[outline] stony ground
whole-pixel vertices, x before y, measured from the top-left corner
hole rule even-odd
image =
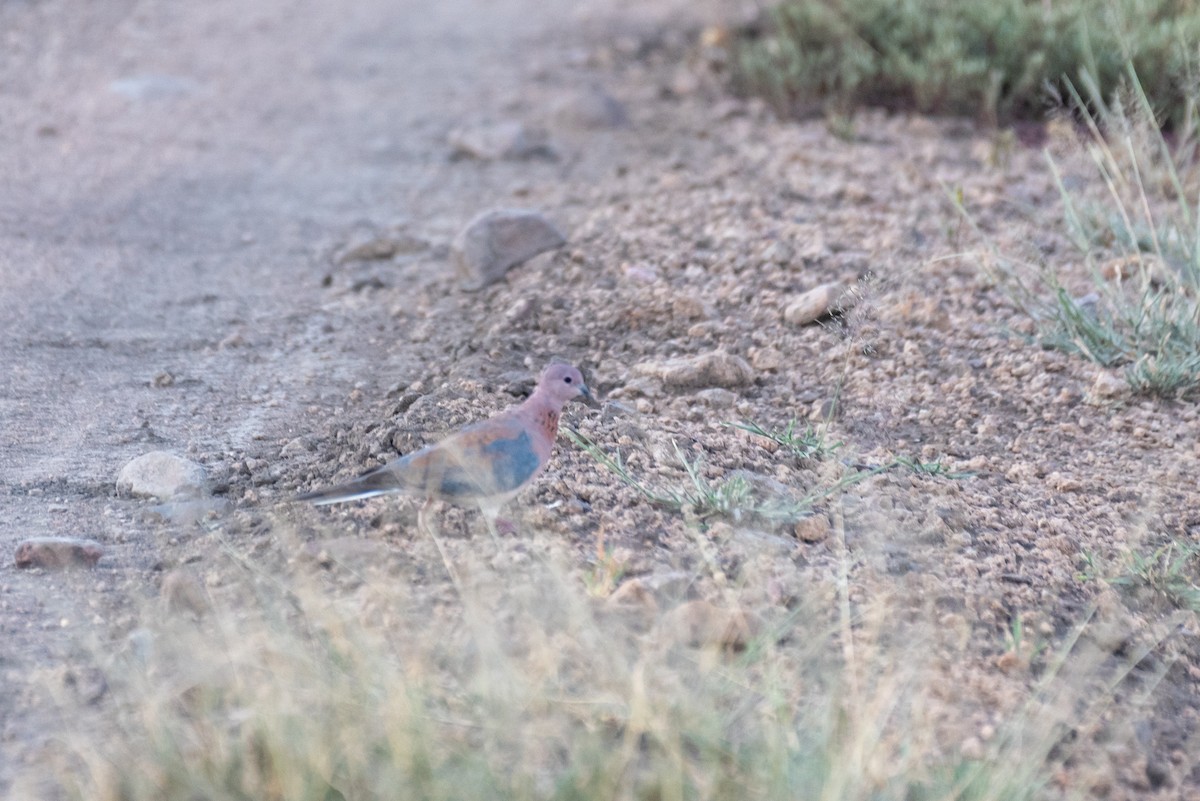
[[[970,658],[946,663],[947,738],[975,750],[1018,705],[1034,679],[1006,640],[1016,620],[1046,643],[1058,642],[1097,604],[1097,643],[1118,655],[1149,648],[1139,666],[1159,692],[1123,715],[1132,738],[1098,751],[1079,786],[1110,797],[1197,797],[1195,734],[1200,713],[1200,628],[1158,597],[1121,598],[1088,575],[1087,557],[1116,566],[1129,550],[1200,537],[1200,426],[1195,403],[1135,399],[1096,366],[1027,343],[1028,322],[979,270],[978,242],[956,218],[948,196],[958,188],[995,245],[1074,267],[1042,153],[961,123],[863,113],[848,137],[818,122],[781,123],[759,104],[727,97],[699,30],[730,18],[729,9],[577,9],[531,14],[516,1],[469,9],[365,3],[348,14],[300,3],[260,3],[249,17],[223,2],[189,9],[125,2],[80,10],[55,1],[0,6],[0,127],[2,309],[0,476],[0,623],[4,638],[0,788],[41,765],[61,719],[104,702],[89,654],[123,642],[172,570],[184,564],[214,593],[227,581],[222,542],[284,567],[327,552],[389,564],[402,576],[437,583],[426,568],[440,557],[414,530],[416,505],[400,498],[319,510],[280,505],[295,492],[349,477],[516,401],[552,356],[580,364],[603,405],[571,408],[564,419],[656,489],[690,487],[680,459],[696,464],[710,483],[744,479],[757,503],[793,501],[900,457],[938,464],[953,476],[898,466],[815,501],[815,517],[797,524],[746,512],[698,519],[651,503],[563,436],[548,475],[509,509],[519,533],[493,545],[473,512],[438,510],[450,555],[493,549],[496,570],[528,558],[532,533],[568,544],[580,574],[676,578],[713,553],[748,607],[765,616],[832,583],[844,544],[852,555],[851,601],[887,594],[904,600],[896,617],[932,610],[937,627],[973,642]],[[462,290],[450,251],[453,235],[478,212],[505,207],[540,209],[567,234],[568,244],[479,291]],[[206,468],[209,492],[201,502],[162,504],[115,494],[120,466],[150,450],[173,450]],[[106,548],[95,569],[61,572],[15,568],[16,543],[31,535],[88,536]],[[453,131],[515,124],[545,132],[547,146],[520,158],[456,156]],[[777,430],[790,422],[826,426],[832,457],[807,461],[728,424],[750,420]],[[785,312],[806,290],[836,280],[852,288],[853,308],[840,318],[802,326]],[[722,588],[685,580],[687,597],[715,597]],[[684,371],[688,359],[708,359],[709,370]]]

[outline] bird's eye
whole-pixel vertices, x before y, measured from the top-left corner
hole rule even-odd
[[[570,376],[566,376],[565,378],[564,376],[564,382],[569,384],[572,383],[572,379]]]

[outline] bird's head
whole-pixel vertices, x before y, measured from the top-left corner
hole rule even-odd
[[[578,398],[590,403],[593,397],[585,383],[581,372],[573,366],[563,363],[552,363],[541,373],[536,390],[540,393],[544,393],[551,399],[561,405]]]

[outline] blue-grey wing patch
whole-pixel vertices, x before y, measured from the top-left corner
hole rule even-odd
[[[481,447],[477,466],[457,465],[445,471],[441,478],[439,493],[444,497],[451,498],[498,495],[516,490],[536,472],[539,466],[539,460],[533,448],[530,434],[522,431],[518,436],[507,439],[496,440]]]

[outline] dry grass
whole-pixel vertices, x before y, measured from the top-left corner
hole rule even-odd
[[[989,740],[963,739],[962,721],[973,704],[968,687],[954,688],[955,670],[989,648],[976,634],[935,618],[933,610],[881,590],[867,601],[849,579],[853,557],[842,546],[840,575],[779,606],[754,603],[754,574],[727,581],[721,595],[699,606],[663,594],[619,592],[602,599],[547,541],[534,540],[529,561],[511,560],[500,570],[470,550],[441,549],[444,572],[417,585],[379,571],[335,564],[282,574],[258,566],[229,546],[236,577],[214,596],[211,612],[197,619],[149,608],[144,628],[105,660],[112,704],[105,731],[79,731],[58,771],[60,791],[79,799],[439,799],[1018,799],[1041,797],[1078,742],[1099,726],[1127,669],[1082,646],[1075,633],[1045,649],[1008,641],[1010,685],[1016,708]],[[341,590],[331,579],[352,578]]]
[[[1043,257],[1031,259],[1000,252],[986,235],[981,267],[1032,319],[1040,344],[1082,356],[1102,366],[1121,368],[1134,391],[1171,398],[1188,395],[1200,387],[1200,213],[1196,192],[1200,186],[1195,91],[1191,93],[1185,122],[1169,140],[1137,74],[1130,68],[1123,88],[1110,98],[1103,95],[1098,82],[1084,74],[1084,95],[1072,90],[1073,106],[1086,125],[1082,137],[1070,125],[1056,127],[1056,139],[1046,156],[1061,196],[1064,231],[1080,260],[1066,268]],[[959,208],[970,219],[959,197]]]

